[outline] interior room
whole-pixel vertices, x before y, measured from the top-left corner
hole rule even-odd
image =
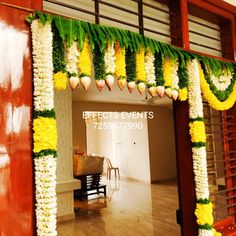
[[[162,233],[167,226],[169,231],[177,235],[179,231],[175,217],[178,206],[177,181],[172,101],[166,97],[161,99],[157,97],[153,98],[147,93],[141,96],[137,89],[131,95],[127,88],[121,92],[116,82],[111,93],[106,87],[99,94],[93,81],[89,91],[84,91],[81,87],[72,92],[70,88],[65,91],[55,94],[55,107],[57,114],[59,148],[57,176],[61,183],[61,188],[58,192],[58,202],[61,207],[58,213],[59,231],[63,235],[70,235],[66,230],[69,225],[76,224],[81,227],[81,231],[86,232],[86,224],[93,224],[89,219],[94,217],[94,228],[99,224],[99,233],[104,226],[101,221],[101,213],[106,223],[106,232],[112,229],[112,225],[119,219],[121,224],[126,222],[125,214],[132,219],[124,229],[133,231],[135,227],[138,233],[144,231],[152,233]],[[79,200],[73,193],[76,189],[76,175],[80,175],[74,162],[74,172],[70,165],[78,157],[82,158],[89,156],[104,157],[100,183],[106,186],[106,197],[103,191],[98,194],[88,195]],[[113,166],[119,168],[119,175],[112,170],[110,180],[107,171],[108,164],[107,159],[111,161]],[[68,192],[68,184],[63,186],[64,181],[71,182],[71,188]],[[147,221],[145,226],[139,223],[145,216]],[[63,221],[72,218],[75,212],[75,221]],[[165,205],[170,206],[166,212]],[[152,221],[156,222],[154,227]],[[173,226],[169,226],[170,221]],[[134,200],[133,195],[137,196]]]

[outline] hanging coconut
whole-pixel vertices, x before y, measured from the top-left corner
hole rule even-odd
[[[81,80],[77,77],[72,76],[72,77],[69,78],[69,83],[72,90],[75,90],[78,85],[79,87],[80,81]]]
[[[146,86],[144,82],[139,82],[137,86],[137,88],[140,94],[143,95],[145,92]]]
[[[112,75],[106,75],[106,77],[105,82],[109,90],[110,91],[111,91],[114,83],[114,76]]]
[[[90,85],[91,85],[91,81],[90,77],[86,76],[83,76],[80,80],[80,82],[83,88],[87,91]]]
[[[105,84],[105,80],[101,79],[102,80],[96,80],[96,85],[99,91],[102,91],[103,87],[104,89]]]
[[[135,81],[132,81],[128,82],[127,86],[130,93],[132,93],[135,88],[136,84]]]
[[[165,90],[164,86],[157,86],[157,94],[160,96],[158,97],[163,97]]]
[[[165,94],[170,98],[172,97],[172,89],[170,88],[166,88],[165,90]]]
[[[175,100],[177,100],[178,96],[178,91],[176,90],[172,90],[172,98]]]
[[[117,82],[119,87],[121,91],[123,90],[126,84],[126,79],[118,79],[118,81]]]
[[[148,91],[151,96],[154,97],[157,95],[157,90],[156,86],[152,86],[148,88]]]

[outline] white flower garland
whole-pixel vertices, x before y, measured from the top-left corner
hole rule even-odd
[[[113,42],[111,43],[107,43],[107,47],[106,47],[104,59],[105,63],[105,69],[106,75],[114,75],[116,66],[115,63],[116,58],[115,57],[114,43]]]
[[[205,147],[195,148],[194,147],[192,148],[193,156],[192,154],[193,160],[193,167],[195,179],[195,183],[196,195],[197,199],[205,199],[209,198],[209,188],[208,184],[207,167],[206,153],[206,149]]]
[[[73,42],[71,46],[67,45],[66,48],[66,69],[69,74],[73,75],[73,77],[78,77],[78,63],[79,53],[80,55],[78,48],[78,44],[77,42]]]
[[[189,76],[188,96],[189,105],[189,116],[190,118],[203,117],[203,109],[201,92],[199,76],[200,77],[199,73],[198,64],[198,63],[196,59],[195,60],[189,61],[187,63],[187,68]]]
[[[37,209],[36,212],[37,224],[36,222],[37,228],[37,235],[44,236],[56,236],[57,234],[56,227],[57,221],[55,216],[57,212],[57,201],[55,189],[56,183],[56,158],[50,155],[38,158],[35,158],[35,169],[36,191],[36,198],[37,202],[36,205]]]
[[[145,67],[147,79],[147,85],[151,85],[156,84],[155,68],[154,64],[155,58],[153,54],[149,51],[148,51],[145,56]]]
[[[176,61],[176,62],[172,64],[174,64],[171,72],[172,76],[171,74],[172,80],[172,90],[177,90],[178,92],[179,88],[179,79],[177,71],[178,73],[178,62]]]
[[[39,111],[52,110],[54,107],[53,72],[52,47],[52,35],[50,22],[48,22],[43,26],[39,20],[34,20],[31,25],[33,53],[34,91],[34,105],[35,111]],[[57,236],[56,225],[57,204],[56,191],[56,159],[51,155],[46,156],[37,158],[34,159],[35,167],[36,202],[36,214],[37,236]]]
[[[187,62],[187,68],[189,75],[188,101],[189,103],[189,116],[192,120],[203,116],[203,106],[200,87],[200,78],[198,61],[195,59]],[[203,147],[193,147],[192,150],[193,163],[194,177],[196,194],[197,200],[202,199],[209,199],[209,191],[207,171],[206,149],[203,145]],[[198,236],[213,236],[213,230],[203,229],[199,229]]]
[[[199,229],[199,234],[198,232],[199,236],[214,236],[213,230],[211,230]]]
[[[227,70],[223,71],[221,75],[218,77],[217,77],[211,73],[210,74],[210,79],[217,89],[217,90],[222,91],[224,91],[230,86],[232,78],[232,73],[229,71],[225,71]]]

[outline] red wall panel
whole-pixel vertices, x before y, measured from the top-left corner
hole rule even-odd
[[[0,235],[13,236],[29,236],[33,235],[33,217],[34,213],[33,201],[34,197],[33,188],[33,172],[32,149],[32,93],[32,85],[31,50],[29,28],[24,19],[28,13],[24,11],[5,6],[0,6],[0,28],[2,34],[2,38],[9,34],[9,41],[16,44],[15,51],[7,52],[14,47],[6,47],[7,44],[6,39],[0,39],[1,47],[5,45],[4,52],[7,53],[0,54],[0,62],[4,63],[3,59],[10,62],[12,54],[17,58],[24,58],[22,64],[19,59],[15,64],[8,63],[9,69],[1,71],[5,76],[4,79],[5,82],[1,84],[0,78],[0,220]],[[22,43],[25,39],[26,48],[24,52],[24,56],[20,57],[20,52]],[[22,74],[15,74],[14,69],[22,67]],[[16,36],[15,41],[12,37]]]

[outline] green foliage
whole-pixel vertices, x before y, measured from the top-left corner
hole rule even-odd
[[[213,229],[213,226],[208,224],[203,224],[205,225],[198,225],[199,230],[200,229],[211,230]]]
[[[135,81],[136,79],[136,59],[135,52],[131,50],[131,48],[127,47],[129,48],[126,48],[125,60],[126,64],[126,68],[127,80],[128,82]]]
[[[155,73],[157,84],[157,86],[164,86],[164,82],[163,67],[163,62],[164,58],[163,57],[164,55],[159,52],[155,52],[154,56],[155,56],[154,64],[155,68]]]
[[[181,53],[180,49],[179,51],[178,49],[179,61],[179,65],[177,73],[179,78],[179,88],[182,89],[188,87],[189,83],[189,77],[186,65],[186,59],[185,54]]]
[[[105,63],[104,58],[105,52],[104,48],[102,51],[99,46],[100,45],[95,44],[95,46],[93,54],[94,73],[94,79],[97,80],[105,80],[105,74],[106,76],[105,69]]]
[[[215,96],[216,96],[218,100],[223,101],[227,100],[227,99],[231,93],[232,93],[233,89],[236,79],[236,73],[233,73],[233,77],[231,81],[231,83],[225,91],[222,91],[218,90],[211,80],[210,77],[210,75],[208,71],[207,67],[212,69],[211,65],[205,60],[203,61],[201,61],[201,66],[204,72],[205,78],[210,87],[210,89]],[[222,71],[224,68],[221,67],[221,70],[219,75],[218,73],[218,77],[220,75]],[[212,71],[212,73],[215,73],[217,71]],[[211,59],[210,61],[212,61]]]
[[[59,33],[54,23],[52,23],[53,41],[53,72],[56,73],[59,71],[64,72],[65,72],[66,63],[65,60],[65,50],[63,41],[59,34]]]
[[[45,117],[52,118],[56,118],[55,110],[53,108],[52,110],[48,110],[40,111],[34,110],[33,117],[35,119],[39,117]]]
[[[162,62],[163,57],[169,57],[173,60],[178,60],[179,62],[178,74],[179,78],[179,87],[184,88],[188,86],[189,81],[185,61],[196,58],[203,64],[210,67],[215,76],[219,76],[223,68],[232,71],[234,71],[235,64],[230,62],[226,62],[194,53],[187,52],[175,47],[143,36],[143,35],[126,30],[112,27],[97,25],[82,21],[65,18],[65,17],[48,14],[37,11],[26,17],[26,21],[30,23],[35,19],[40,19],[43,25],[48,21],[53,22],[59,33],[59,35],[63,41],[67,41],[71,45],[73,41],[77,40],[80,49],[83,48],[86,34],[89,39],[91,50],[94,51],[96,44],[102,52],[105,49],[107,41],[114,42],[118,41],[121,47],[129,48],[129,52],[138,52],[142,46],[145,49],[149,48],[156,58],[161,60],[161,61],[156,60],[156,74],[158,82],[156,83],[159,85],[163,85],[163,75],[162,70],[158,69]],[[217,98],[222,101],[224,101],[232,90],[232,86],[226,93],[217,94]],[[132,79],[133,75],[129,78]],[[235,76],[233,81],[235,81]]]
[[[205,147],[206,145],[206,143],[204,142],[195,142],[190,145],[193,147],[200,148],[201,147]]]
[[[204,121],[204,118],[202,117],[195,117],[197,118],[192,118],[188,119],[191,121],[189,122],[200,121]]]
[[[52,155],[53,157],[57,157],[57,151],[52,149],[46,149],[44,150],[39,151],[41,152],[34,153],[34,157],[36,158],[40,158],[48,155]]]
[[[197,203],[204,204],[205,205],[210,203],[211,202],[210,199],[206,198],[205,199],[199,198],[201,199],[197,199]]]

